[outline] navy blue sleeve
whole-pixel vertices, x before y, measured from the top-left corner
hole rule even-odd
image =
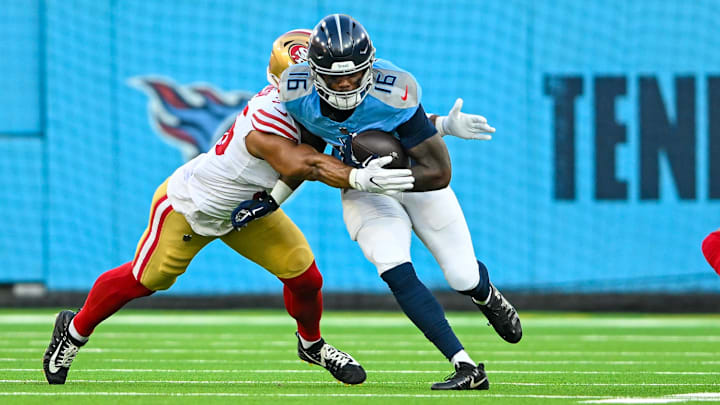
[[[406,150],[410,149],[415,146],[434,135],[437,131],[435,127],[428,118],[421,103],[415,113],[409,120],[397,127],[396,132],[397,132],[401,143]]]

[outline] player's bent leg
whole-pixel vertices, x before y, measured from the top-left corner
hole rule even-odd
[[[705,257],[708,262],[719,276],[720,274],[720,230],[710,233],[703,241],[702,246],[702,250]]]
[[[418,193],[404,193],[402,203],[413,223],[413,228],[420,239],[432,254],[439,264],[450,287],[457,291],[465,291],[475,288],[482,281],[479,277],[474,249],[470,233],[461,208],[453,191],[449,187],[444,189]],[[489,290],[489,284],[485,281],[485,294],[483,298],[487,297]]]
[[[458,368],[464,363],[474,368],[475,364],[465,351],[447,322],[442,308],[431,293],[417,278],[410,262],[411,223],[407,213],[398,200],[385,196],[367,193],[347,192],[343,196],[344,219],[351,237],[358,242],[366,258],[374,264],[382,278],[386,281],[397,301],[408,317],[439,350]]]
[[[474,304],[481,310],[498,334],[505,340],[511,343],[517,343],[522,337],[521,324],[516,310],[490,281],[487,269],[484,264],[476,259],[470,233],[461,208],[453,191],[449,187],[441,190],[419,193],[405,193],[403,200],[403,204],[413,222],[413,226],[419,237],[437,260],[450,286],[461,294],[470,296]]]
[[[77,315],[71,311],[63,311],[58,315],[50,344],[44,356],[43,367],[46,377],[51,384],[61,384],[65,382],[68,370],[79,347],[83,345],[98,324],[116,312],[131,300],[152,294],[156,290],[168,288],[175,280],[177,276],[183,273],[191,260],[203,246],[213,239],[195,234],[183,216],[173,210],[166,197],[167,181],[156,190],[151,207],[149,223],[138,245],[133,262],[124,264],[99,276],[92,288],[82,308]]]

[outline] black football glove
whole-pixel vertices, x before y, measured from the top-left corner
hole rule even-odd
[[[253,199],[241,202],[232,212],[231,217],[232,225],[236,230],[245,226],[252,221],[267,215],[273,212],[279,208],[279,206],[276,202],[265,190],[254,194]]]

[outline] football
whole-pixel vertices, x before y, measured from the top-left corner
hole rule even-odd
[[[398,139],[391,134],[383,131],[375,130],[369,130],[353,136],[352,145],[352,150],[354,158],[361,163],[365,163],[367,159],[373,156],[385,156],[390,155],[394,159],[383,168],[395,169],[400,168],[410,168],[410,163],[409,156]]]

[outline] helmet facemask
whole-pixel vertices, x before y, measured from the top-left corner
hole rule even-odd
[[[326,17],[316,25],[309,40],[308,55],[308,61],[315,89],[320,97],[332,107],[339,110],[351,110],[359,106],[371,89],[374,83],[372,65],[374,60],[375,50],[367,32],[362,25],[346,14],[333,14]],[[331,78],[342,76],[361,74],[360,81],[353,83],[353,90],[347,90],[347,85],[337,86]],[[358,78],[353,77],[353,81]]]
[[[374,76],[372,72],[373,51],[369,58],[359,66],[355,66],[353,61],[335,62],[331,69],[322,68],[313,62],[312,58],[308,61],[311,68],[313,82],[319,96],[334,108],[341,110],[350,110],[356,108],[368,94],[374,83]],[[364,71],[357,88],[347,91],[341,91],[333,90],[327,82],[325,76],[346,76],[351,75]]]

